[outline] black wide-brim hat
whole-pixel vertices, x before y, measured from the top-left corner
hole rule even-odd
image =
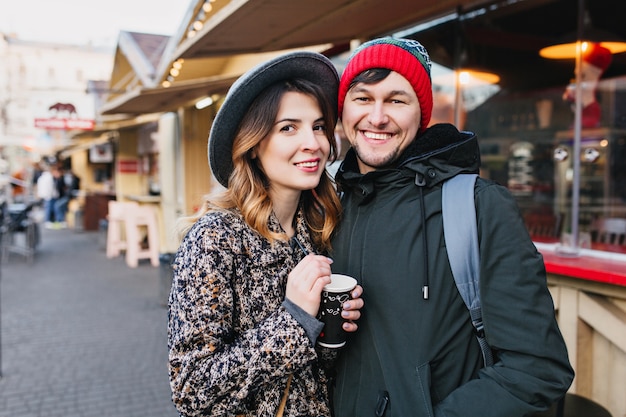
[[[306,79],[320,86],[328,97],[337,118],[337,96],[339,80],[337,70],[329,59],[323,55],[315,52],[305,51],[299,51],[284,54],[256,66],[245,73],[235,81],[229,90],[225,99],[213,122],[210,132],[208,143],[208,150],[209,164],[214,176],[223,186],[228,187],[228,179],[233,170],[232,149],[234,138],[245,113],[258,95],[266,88],[279,81],[299,78]]]

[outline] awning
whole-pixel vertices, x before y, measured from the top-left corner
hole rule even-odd
[[[170,87],[146,88],[139,88],[128,93],[120,96],[104,105],[101,110],[101,114],[106,115],[122,113],[131,114],[144,114],[162,112],[174,110],[194,100],[216,93],[226,92],[238,76],[218,76],[210,77],[184,82],[176,83]]]
[[[468,8],[486,3],[486,0],[396,0],[388,2],[377,0],[354,0],[350,1],[322,0],[231,0],[206,21],[203,27],[194,37],[183,40],[174,53],[175,58],[195,58],[296,48],[323,43],[346,44],[355,39],[366,39],[390,33],[445,14],[455,12],[458,7]]]
[[[67,158],[72,154],[79,151],[83,151],[89,149],[94,146],[110,142],[118,138],[120,134],[116,131],[106,131],[98,136],[80,140],[72,144],[64,149],[60,154],[60,158]]]

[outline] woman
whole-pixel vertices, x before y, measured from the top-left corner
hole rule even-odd
[[[232,416],[237,415],[274,417],[283,413],[279,408],[284,401],[284,416],[330,416],[326,376],[319,356],[332,356],[314,346],[323,325],[316,319],[323,286],[330,282],[332,260],[323,255],[330,250],[330,240],[340,214],[340,204],[333,185],[325,170],[326,162],[336,154],[334,134],[338,77],[333,64],[322,55],[309,52],[295,52],[278,57],[245,73],[231,88],[213,124],[209,139],[209,155],[212,172],[226,190],[209,203],[187,232],[174,261],[174,278],[169,303],[170,377],[174,403],[182,415]],[[344,309],[345,331],[355,331],[363,301],[359,298],[363,288],[357,287]]]

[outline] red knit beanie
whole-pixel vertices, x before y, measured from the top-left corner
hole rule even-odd
[[[431,78],[430,74],[431,68],[431,61],[425,48],[418,42],[414,40],[387,37],[372,40],[364,43],[356,49],[350,58],[341,77],[338,96],[338,113],[341,118],[344,101],[353,79],[365,70],[377,68],[382,68],[392,70],[404,76],[412,86],[418,98],[421,112],[420,132],[424,131],[427,127],[431,117],[433,103]]]

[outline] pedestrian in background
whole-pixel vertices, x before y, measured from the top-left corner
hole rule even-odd
[[[37,193],[37,197],[43,201],[45,225],[46,228],[53,228],[55,219],[54,214],[54,208],[55,202],[58,197],[58,191],[56,182],[59,177],[59,173],[58,169],[55,165],[51,166],[42,163],[42,173],[38,176],[36,184]]]
[[[515,201],[506,188],[479,177],[474,190],[477,219],[467,218],[467,222],[477,221],[480,252],[480,294],[485,337],[495,356],[493,366],[485,366],[467,309],[456,286],[449,263],[442,225],[442,183],[461,173],[479,173],[480,154],[476,137],[472,132],[460,132],[451,124],[438,124],[428,128],[433,105],[429,55],[424,47],[415,40],[383,38],[366,42],[352,54],[341,77],[338,102],[342,126],[351,146],[336,176],[344,210],[342,222],[333,241],[333,272],[355,276],[364,289],[365,305],[359,331],[351,336],[339,360],[334,398],[336,417],[372,416],[399,417],[415,416],[519,417],[547,408],[565,394],[574,377],[564,341],[557,325],[542,258],[528,235]]]
[[[66,228],[67,226],[66,218],[68,210],[69,202],[76,197],[80,187],[80,179],[73,173],[71,169],[65,169],[61,166],[59,170],[59,176],[56,181],[56,185],[58,196],[54,203],[55,223],[55,228]]]
[[[331,416],[326,377],[316,340],[323,326],[316,318],[324,285],[330,282],[332,260],[327,257],[334,228],[339,221],[340,205],[334,186],[325,170],[326,162],[336,156],[334,130],[337,118],[336,105],[338,78],[334,65],[324,56],[309,52],[295,52],[275,58],[247,72],[232,86],[214,121],[209,138],[210,165],[215,177],[227,190],[207,202],[202,213],[193,218],[173,263],[174,277],[169,300],[169,371],[174,403],[182,415],[227,416]],[[344,306],[345,331],[355,331],[357,327],[352,321],[359,318],[361,286],[352,291],[354,299]]]

